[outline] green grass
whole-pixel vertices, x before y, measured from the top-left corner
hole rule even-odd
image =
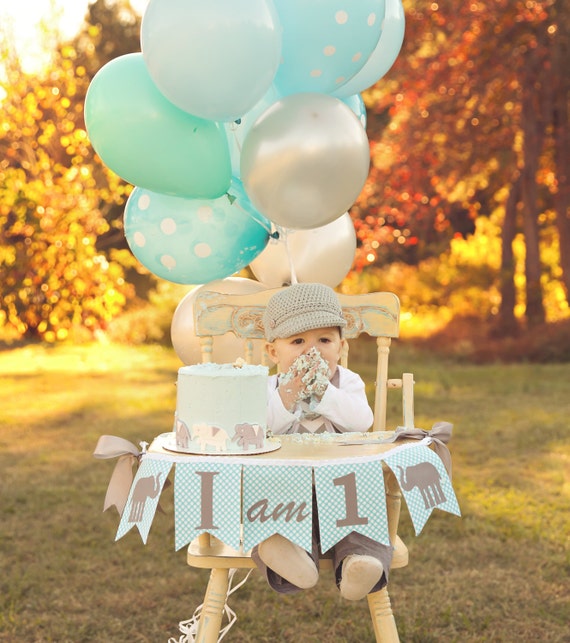
[[[179,362],[170,350],[154,347],[91,346],[51,348],[32,346],[0,353],[0,641],[67,642],[164,642],[180,635],[177,622],[189,618],[202,599],[208,573],[186,567],[184,551],[174,552],[172,488],[162,493],[165,515],[157,514],[146,547],[133,529],[121,541],[113,542],[119,518],[114,510],[102,513],[104,494],[114,464],[91,457],[99,434],[118,435],[137,443],[170,428],[175,402],[175,378]],[[428,428],[439,419],[453,422],[453,482],[463,514],[462,518],[435,511],[420,536],[415,536],[406,510],[400,531],[410,550],[410,566],[393,572],[389,589],[402,642],[481,641],[499,642],[570,641],[570,522],[569,365],[471,365],[452,362],[410,348],[394,346],[391,376],[414,371],[417,426]],[[225,641],[361,642],[374,640],[365,601],[351,604],[341,600],[327,571],[315,589],[288,598],[273,593],[256,574],[229,600],[239,619]],[[354,352],[361,373],[370,375],[373,349],[367,343]],[[398,423],[398,394],[390,393],[391,425]]]

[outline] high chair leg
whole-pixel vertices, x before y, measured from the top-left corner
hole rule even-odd
[[[229,569],[213,568],[211,572],[200,617],[196,639],[197,643],[216,643],[218,640],[228,588],[229,580]]]
[[[377,643],[399,643],[399,638],[387,588],[385,587],[379,591],[369,594],[367,598]]]

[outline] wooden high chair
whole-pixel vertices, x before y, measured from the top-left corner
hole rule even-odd
[[[338,295],[347,324],[343,334],[349,343],[363,333],[377,338],[377,364],[374,403],[374,431],[386,431],[386,402],[388,389],[401,388],[403,393],[403,427],[412,428],[414,424],[413,395],[413,375],[406,372],[401,379],[388,379],[388,363],[391,340],[399,335],[399,300],[393,293],[373,293],[362,295]],[[251,364],[254,352],[254,340],[264,341],[262,318],[267,301],[279,288],[248,295],[226,295],[204,290],[197,296],[194,309],[196,335],[200,338],[203,363],[211,361],[214,338],[230,331],[244,340],[244,359]],[[230,568],[250,569],[256,567],[248,552],[234,550],[208,534],[203,534],[189,545],[187,562],[192,567],[212,569],[202,608],[197,637],[197,643],[214,643],[218,640],[228,588]],[[408,564],[408,550],[397,534],[401,501],[401,494],[398,483],[390,470],[384,469],[389,534],[394,550],[391,569],[403,567]],[[367,597],[377,643],[392,643],[399,640],[387,587]],[[332,569],[331,559],[320,559],[320,569]],[[348,345],[341,359],[341,365],[348,366]]]

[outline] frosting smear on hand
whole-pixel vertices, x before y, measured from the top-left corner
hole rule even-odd
[[[281,382],[285,383],[295,378],[300,376],[303,386],[300,390],[297,397],[297,401],[305,400],[309,398],[316,398],[320,399],[323,395],[329,383],[330,375],[329,367],[327,363],[316,348],[312,347],[308,352],[297,357],[287,372],[282,377]]]

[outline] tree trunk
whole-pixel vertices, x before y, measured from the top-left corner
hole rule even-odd
[[[515,274],[515,263],[513,249],[513,243],[516,233],[517,206],[521,198],[521,174],[517,172],[513,180],[505,206],[505,213],[501,236],[501,253],[500,286],[501,300],[497,324],[493,330],[494,335],[500,337],[516,334],[518,330],[518,326],[514,312],[516,301],[516,291],[514,278]]]
[[[570,20],[567,13],[567,0],[557,0],[555,7],[557,20],[557,30],[553,38],[552,51],[553,118],[554,130],[554,153],[555,157],[557,189],[554,195],[554,207],[556,214],[556,223],[559,235],[560,255],[560,262],[562,273],[562,279],[566,292],[566,299],[570,305],[570,185],[569,181],[570,163],[570,128],[568,104],[570,97],[570,78],[567,68],[567,64],[570,54],[568,29],[570,28]]]
[[[527,57],[527,72],[523,78],[522,99],[522,127],[524,136],[523,157],[523,167],[521,171],[521,183],[523,226],[526,250],[525,259],[526,293],[526,308],[525,313],[527,324],[531,328],[545,322],[545,314],[542,295],[538,218],[538,195],[536,179],[542,139],[541,117],[540,103],[539,66],[535,52],[532,49]]]

